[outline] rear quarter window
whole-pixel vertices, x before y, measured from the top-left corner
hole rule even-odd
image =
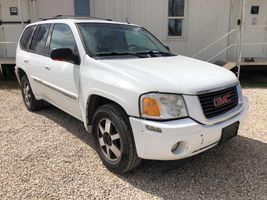
[[[26,50],[28,50],[29,45],[31,37],[34,31],[36,26],[30,26],[26,28],[22,35],[22,36],[20,40],[20,45],[21,49]]]

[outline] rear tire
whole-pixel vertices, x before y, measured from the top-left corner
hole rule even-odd
[[[102,106],[98,108],[94,114],[93,119],[93,132],[96,146],[96,150],[104,165],[110,170],[116,173],[123,173],[128,171],[134,168],[140,164],[141,159],[137,155],[133,136],[131,128],[128,117],[121,107],[115,104],[108,104]]]
[[[27,77],[25,76],[24,75],[21,79],[21,90],[24,103],[27,109],[32,112],[39,109],[43,106],[44,102],[43,100],[37,100],[34,95],[31,88],[30,84]]]

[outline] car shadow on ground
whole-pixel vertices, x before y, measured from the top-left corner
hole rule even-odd
[[[17,80],[13,78],[12,80],[11,78],[7,80],[0,80],[0,89],[19,89],[19,84]]]
[[[267,66],[244,66],[242,67],[241,68],[240,77],[240,81],[243,88],[267,88]]]
[[[225,143],[199,155],[187,159],[175,161],[143,161],[141,165],[132,171],[121,175],[115,174],[117,176],[137,188],[147,193],[166,199],[178,199],[182,198],[189,199],[212,199],[214,198],[227,199],[231,198],[240,199],[252,197],[258,197],[261,199],[267,198],[267,144],[259,141],[241,136],[237,137]],[[53,121],[87,144],[94,149],[93,136],[84,130],[83,123],[60,110],[52,106],[46,108],[37,112],[37,114],[44,116]]]

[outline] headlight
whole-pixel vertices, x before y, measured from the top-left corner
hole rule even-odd
[[[181,118],[189,116],[188,115],[185,103],[183,98],[181,95],[177,95],[160,93],[149,93],[141,96],[140,101],[140,107],[141,117],[145,118],[156,119],[164,119],[162,120],[170,119],[174,119]]]

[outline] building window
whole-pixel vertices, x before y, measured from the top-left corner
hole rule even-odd
[[[75,15],[78,16],[90,16],[90,0],[74,0]]]
[[[184,35],[184,31],[185,15],[185,0],[168,0],[168,36],[173,37],[181,37]]]

